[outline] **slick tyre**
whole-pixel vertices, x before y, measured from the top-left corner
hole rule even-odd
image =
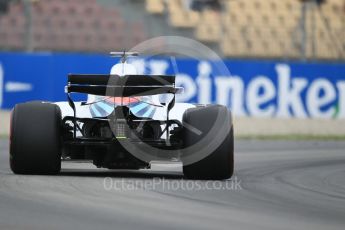
[[[50,175],[59,173],[61,169],[61,113],[60,108],[56,105],[48,103],[36,102],[31,102],[27,103],[16,105],[12,112],[11,117],[10,144],[10,169],[16,174]]]
[[[186,164],[183,161],[183,170],[185,177],[190,179],[211,180],[222,180],[230,178],[233,174],[234,166],[234,135],[231,114],[226,107],[218,105],[208,105],[210,106],[193,108],[186,111],[183,117],[184,128],[183,135],[184,148],[186,148],[199,144],[198,149],[207,149],[210,143],[214,142],[217,140],[221,140],[214,151],[207,153],[206,157],[196,162],[190,164]],[[210,130],[217,130],[217,135],[209,135]],[[196,130],[201,131],[198,133],[187,127],[192,127]],[[221,136],[217,136],[219,133],[225,133]],[[216,122],[216,120],[220,121],[222,122]]]

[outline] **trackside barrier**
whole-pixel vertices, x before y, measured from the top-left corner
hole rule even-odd
[[[217,63],[207,60],[177,59],[178,71],[176,81],[177,86],[185,87],[184,93],[176,99],[181,102],[199,103],[203,104],[216,103],[225,105],[232,109],[235,115],[239,117],[272,118],[303,118],[338,119],[345,118],[345,63],[263,61],[253,60],[223,60],[229,72],[216,72]],[[62,53],[20,53],[2,52],[0,56],[0,105],[2,109],[10,109],[17,103],[33,100],[62,101],[67,100],[64,91],[68,73],[74,73],[84,74],[91,73],[108,74],[115,60],[105,55],[66,54]],[[132,61],[139,71],[139,74],[174,74],[174,67],[169,58],[160,58],[156,57],[152,59],[138,58]],[[76,95],[76,100],[84,100],[84,95]]]

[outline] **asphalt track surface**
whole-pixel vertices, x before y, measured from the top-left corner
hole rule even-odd
[[[62,174],[55,176],[20,176],[11,174],[8,163],[8,144],[6,140],[0,140],[0,229],[24,229],[28,230],[53,229],[168,229],[277,229],[345,229],[345,142],[236,141],[236,170],[232,180],[213,183],[208,181],[186,181],[179,171],[179,166],[175,164],[167,167],[158,164],[154,167],[156,171],[112,171],[96,169],[89,164],[64,162]],[[170,172],[159,172],[168,168]]]

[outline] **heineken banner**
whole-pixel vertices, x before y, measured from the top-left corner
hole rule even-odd
[[[238,116],[298,118],[345,118],[345,63],[313,62],[296,62],[248,60],[235,60],[225,59],[222,64],[211,60],[203,60],[179,58],[159,57],[148,58],[142,57],[131,60],[132,64],[137,68],[138,74],[177,74],[176,85],[184,88],[184,92],[176,97],[179,102],[187,102],[205,104],[213,103],[226,105]],[[105,55],[70,54],[50,53],[0,53],[0,105],[2,109],[11,109],[17,103],[33,100],[60,101],[67,100],[64,91],[68,73],[96,73],[105,74],[109,73],[111,68],[118,61]],[[86,100],[86,95],[74,95],[75,100]]]

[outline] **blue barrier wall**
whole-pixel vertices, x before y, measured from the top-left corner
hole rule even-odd
[[[140,73],[155,74],[173,74],[178,71],[177,85],[185,87],[185,93],[177,97],[179,101],[198,103],[215,103],[227,105],[237,115],[263,117],[290,117],[345,118],[345,63],[332,64],[328,63],[281,62],[273,61],[224,60],[225,67],[219,63],[206,60],[176,59],[176,66],[170,58],[155,58],[147,59],[134,59],[133,63]],[[99,55],[44,53],[27,54],[23,53],[0,53],[0,104],[2,109],[10,109],[17,103],[33,100],[62,101],[66,100],[64,89],[67,73],[108,73],[116,60],[104,55]],[[75,100],[84,100],[86,95],[75,95]]]

